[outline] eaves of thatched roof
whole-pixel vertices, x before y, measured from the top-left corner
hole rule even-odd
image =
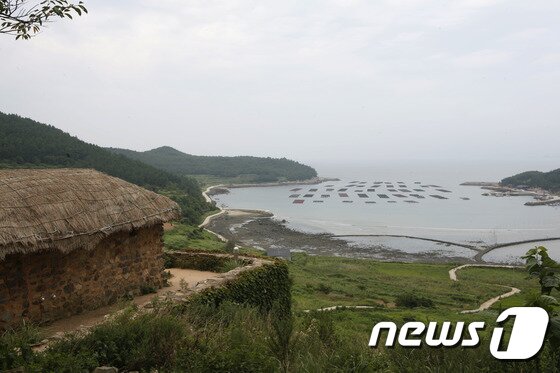
[[[9,169],[0,171],[0,260],[10,253],[29,253],[47,249],[57,249],[63,252],[67,252],[77,249],[89,250],[94,247],[106,236],[117,231],[130,230],[179,218],[180,207],[168,198],[117,178],[89,169]]]

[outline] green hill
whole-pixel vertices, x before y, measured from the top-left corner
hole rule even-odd
[[[112,152],[138,160],[163,170],[179,175],[209,175],[226,179],[235,178],[243,182],[264,182],[285,181],[306,180],[317,176],[317,172],[312,167],[284,158],[269,158],[246,156],[227,157],[221,156],[197,156],[184,153],[166,146],[143,152],[111,148]]]
[[[551,191],[556,192],[560,192],[560,169],[556,169],[548,172],[530,171],[525,172],[506,178],[501,181],[502,185],[512,186],[512,187],[524,185],[525,186],[542,188]]]
[[[184,221],[191,223],[199,222],[201,215],[213,208],[202,199],[200,188],[196,180],[172,174],[141,162],[109,151],[101,147],[84,142],[52,126],[39,123],[28,118],[0,113],[0,167],[63,167],[92,168],[133,183],[169,196],[178,202],[183,210]]]

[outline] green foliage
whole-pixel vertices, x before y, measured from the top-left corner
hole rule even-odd
[[[237,259],[229,259],[224,262],[219,270],[219,272],[228,272],[234,269],[247,264],[244,260]]]
[[[506,178],[501,181],[502,184],[513,187],[523,185],[531,187],[537,187],[555,192],[560,191],[560,169],[556,169],[548,172],[532,171],[525,172]]]
[[[286,315],[291,313],[291,281],[289,277],[287,265],[283,262],[277,261],[271,264],[267,264],[249,271],[242,272],[235,280],[228,282],[222,287],[208,289],[192,297],[189,301],[209,305],[218,306],[225,301],[229,301],[241,304],[246,304],[257,307],[264,313],[270,312],[274,307],[277,315]]]
[[[291,314],[284,313],[277,302],[273,307],[272,311],[269,316],[269,334],[268,343],[269,351],[274,355],[278,362],[282,372],[288,372],[290,369],[294,355],[294,348],[297,342],[297,337],[294,332],[294,319]]]
[[[228,240],[225,245],[224,250],[229,253],[232,253],[234,250],[236,246],[236,245],[235,241],[231,240]]]
[[[309,314],[302,317],[298,317],[280,312],[279,318],[275,311],[265,317],[257,308],[241,306],[227,301],[216,307],[191,304],[185,314],[193,328],[195,344],[185,346],[184,353],[180,353],[178,368],[182,371],[211,372],[215,371],[230,372],[367,372],[378,371],[386,366],[386,362],[364,345],[359,345],[352,341],[340,338],[337,331],[327,326],[330,324],[329,315]]]
[[[405,293],[397,296],[395,302],[398,307],[413,308],[421,307],[430,308],[434,307],[434,304],[432,300],[428,298],[414,294],[409,293]]]
[[[337,339],[331,341],[338,347],[332,357],[334,366],[339,367],[346,363],[344,371],[380,371],[400,372],[493,371],[514,371],[517,366],[529,371],[532,365],[501,363],[480,347],[475,349],[436,349],[423,347],[419,349],[386,349],[382,347],[365,352],[373,325],[382,321],[392,321],[399,325],[412,320],[425,322],[436,321],[465,322],[484,321],[490,330],[496,319],[496,311],[491,310],[473,314],[459,314],[460,310],[477,308],[481,303],[504,292],[504,288],[496,285],[514,286],[522,290],[522,295],[538,289],[538,284],[528,279],[524,270],[505,268],[467,268],[459,272],[459,282],[450,281],[448,271],[458,264],[395,263],[358,259],[312,256],[297,253],[289,264],[290,273],[293,279],[293,307],[296,311],[317,309],[336,305],[341,306],[365,305],[375,307],[370,309],[340,309],[329,312],[317,312],[313,317],[322,315],[330,317],[330,322],[323,324],[321,335],[323,340],[329,340],[332,328]],[[432,300],[435,307],[404,308],[395,306],[396,301],[405,290],[419,297]],[[321,283],[329,285],[332,289],[328,294],[316,290]],[[512,301],[511,306],[522,306],[524,301],[522,296]],[[536,364],[548,368],[551,356]],[[307,361],[305,371],[313,371],[313,362]],[[481,335],[482,340],[488,342],[490,335]],[[307,317],[308,313],[300,313],[300,318]]]
[[[194,372],[277,372],[277,364],[267,349],[266,341],[267,335],[266,320],[258,309],[238,305],[228,302],[223,302],[219,307],[191,304],[184,311],[183,316],[192,331],[191,336],[183,345],[178,355],[176,367],[176,371]]]
[[[449,270],[457,265],[451,264],[395,263],[369,260],[320,256],[312,256],[301,253],[294,253],[289,264],[291,274],[294,280],[293,299],[296,310],[315,309],[336,305],[343,306],[369,305],[392,309],[397,298],[405,291],[432,300],[435,308],[416,310],[420,313],[429,312],[456,313],[461,310],[477,308],[484,301],[504,293],[504,289],[501,285],[519,287],[524,295],[529,289],[537,289],[536,284],[527,278],[526,273],[520,269],[498,268],[467,268],[459,272],[459,283],[449,280]],[[523,294],[515,299],[519,307],[524,304]]]
[[[235,268],[249,264],[247,261],[241,259],[237,260],[226,256],[219,256],[197,252],[189,253],[168,253],[164,253],[164,261],[166,268],[174,268],[191,269],[203,271],[220,272],[227,272]]]
[[[61,167],[92,168],[146,188],[166,195],[175,200],[182,209],[184,222],[193,224],[199,222],[201,215],[214,207],[204,201],[200,188],[196,180],[171,174],[127,157],[112,153],[103,148],[82,141],[56,128],[14,115],[0,114],[0,164],[4,166],[17,167]]]
[[[540,353],[540,358],[533,358],[527,361],[506,361],[495,359],[491,354],[489,348],[489,337],[482,339],[482,344],[476,348],[465,348],[461,347],[447,348],[436,348],[425,346],[414,348],[397,347],[385,350],[389,364],[389,371],[413,373],[418,372],[472,372],[492,373],[541,372],[558,372],[554,365],[557,352],[547,347]]]
[[[553,289],[560,290],[560,278],[558,274],[560,271],[560,265],[550,258],[545,247],[539,246],[528,251],[525,256],[521,257],[526,260],[526,268],[530,275],[539,278],[539,283],[541,286],[541,293],[545,295],[550,295]]]
[[[325,294],[328,294],[332,292],[332,287],[323,283],[320,283],[317,288],[317,290]]]
[[[140,294],[143,295],[149,294],[156,293],[157,289],[152,285],[148,284],[142,284],[140,287]]]
[[[40,341],[38,329],[33,326],[27,325],[23,325],[17,330],[8,330],[3,332],[0,336],[0,371],[17,367],[22,366],[28,361],[33,360],[34,355],[30,346]]]
[[[549,315],[549,327],[547,333],[548,341],[554,350],[560,349],[560,315],[557,310],[559,303],[556,297],[551,294],[553,290],[560,291],[560,278],[558,274],[560,271],[560,264],[549,257],[546,247],[539,246],[529,250],[523,258],[526,262],[526,268],[530,275],[539,279],[539,283],[541,287],[541,294],[528,299],[527,306],[540,307],[546,310]],[[556,365],[560,371],[560,355]]]
[[[302,180],[309,179],[317,176],[317,172],[313,168],[285,158],[279,158],[242,156],[232,157],[210,156],[197,156],[183,153],[173,148],[165,146],[144,152],[137,152],[132,150],[111,148],[109,150],[146,163],[163,170],[180,175],[211,175],[225,178],[242,177],[244,182],[268,182]]]
[[[302,317],[296,317],[275,306],[270,314],[263,314],[259,308],[225,301],[216,307],[195,303],[186,304],[181,313],[176,313],[173,304],[157,303],[152,313],[140,313],[131,307],[111,320],[94,328],[87,335],[69,335],[51,345],[44,353],[35,353],[30,350],[30,355],[19,361],[17,365],[7,365],[8,369],[18,366],[33,372],[77,372],[90,371],[95,367],[102,365],[114,366],[123,371],[136,370],[140,371],[237,372],[298,372],[302,371],[333,372],[375,371],[386,366],[386,362],[365,346],[359,346],[353,341],[343,339],[333,327],[328,314],[309,314]]]
[[[138,314],[134,308],[129,308],[110,321],[95,327],[87,335],[72,335],[54,344],[43,354],[38,355],[39,359],[35,364],[45,371],[80,371],[84,369],[91,370],[97,366],[104,365],[114,366],[124,370],[150,371],[155,368],[169,368],[173,364],[176,353],[186,333],[185,329],[178,318],[161,312],[157,308],[154,312]],[[67,370],[67,364],[77,364],[71,370]]]
[[[196,226],[184,224],[175,224],[173,229],[164,232],[164,247],[169,250],[185,250],[194,251],[198,250],[205,251],[214,251],[223,252],[225,244],[213,234],[203,229]]]
[[[16,36],[16,39],[29,39],[40,31],[44,24],[51,21],[52,18],[67,18],[72,19],[74,14],[80,16],[84,13],[87,13],[87,10],[81,1],[76,4],[70,3],[66,0],[43,0],[32,6],[21,0],[0,0],[0,33],[12,35]]]

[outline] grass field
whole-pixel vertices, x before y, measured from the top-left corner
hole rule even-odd
[[[332,306],[352,306],[356,305],[375,306],[375,309],[344,309],[330,312],[338,332],[366,344],[374,324],[380,321],[395,321],[398,325],[411,320],[428,321],[486,321],[489,325],[493,324],[498,313],[496,309],[524,305],[526,295],[539,290],[537,280],[528,278],[527,273],[522,269],[492,268],[465,268],[458,272],[458,282],[450,281],[448,272],[455,264],[394,263],[332,257],[309,256],[305,254],[295,254],[289,266],[293,282],[292,290],[294,310],[298,312]],[[491,310],[474,314],[460,314],[460,310],[475,309],[486,300],[504,293],[509,290],[499,285],[516,287],[522,290],[520,294],[497,303]],[[394,303],[401,294],[411,294],[432,300],[434,307],[414,308],[399,307]]]
[[[164,247],[168,250],[189,250],[211,252],[224,252],[226,249],[226,244],[213,234],[196,226],[189,225],[178,223],[174,223],[174,228],[164,233]],[[250,247],[239,247],[239,253],[242,254],[256,256],[261,256],[265,255],[263,251]]]
[[[293,294],[295,308],[299,310],[318,308],[335,305],[378,305],[385,308],[393,308],[397,296],[403,293],[410,293],[420,295],[433,300],[435,308],[456,312],[461,310],[477,308],[479,304],[488,299],[506,292],[506,289],[498,285],[510,285],[526,290],[538,290],[536,281],[528,279],[525,271],[521,269],[484,268],[466,268],[458,272],[459,282],[450,281],[448,272],[456,264],[435,264],[397,263],[330,257],[309,256],[304,254],[295,254],[290,265],[291,274],[294,279]]]
[[[525,304],[525,295],[538,291],[538,279],[529,279],[524,269],[466,268],[458,272],[458,282],[451,281],[447,272],[457,264],[394,263],[335,257],[311,256],[297,252],[288,264],[292,287],[293,312],[281,315],[274,313],[263,315],[258,309],[234,302],[226,302],[217,308],[211,305],[191,308],[156,302],[155,311],[139,314],[132,308],[86,335],[71,335],[54,344],[45,353],[34,353],[29,346],[41,339],[35,328],[27,328],[0,335],[0,370],[17,367],[26,367],[28,371],[89,371],[98,365],[113,365],[125,370],[167,371],[340,372],[505,372],[558,371],[560,360],[549,343],[538,357],[528,362],[499,361],[490,355],[488,344],[500,308]],[[384,347],[383,343],[375,349],[367,347],[372,327],[380,321],[392,321],[399,325],[409,321],[461,321],[467,323],[484,320],[487,328],[480,332],[481,344],[478,348],[432,348],[424,345],[420,348]],[[165,232],[164,240],[166,249],[224,252],[226,245],[213,235],[195,226],[176,224],[174,229]],[[522,289],[521,295],[504,300],[493,309],[475,314],[461,314],[460,310],[477,308],[481,303],[506,291],[505,285]],[[363,305],[376,307],[372,309],[342,309],[330,312],[302,312],[334,305],[342,306]],[[402,298],[430,300],[422,307],[404,302]],[[254,294],[267,293],[261,283]],[[507,335],[513,323],[509,322],[505,326]]]
[[[392,321],[399,325],[409,321],[465,322],[484,321],[488,327],[480,333],[483,344],[487,346],[497,316],[502,309],[524,305],[528,296],[539,291],[538,279],[529,277],[525,269],[467,267],[457,272],[458,282],[450,280],[448,271],[459,265],[455,263],[438,264],[382,262],[373,260],[308,255],[294,252],[289,268],[292,285],[292,297],[295,320],[301,324],[309,315],[302,311],[334,306],[373,306],[373,309],[358,309],[346,308],[324,313],[332,324],[334,332],[351,352],[366,349],[373,325],[382,321]],[[484,347],[480,351],[456,350],[449,351],[424,349],[420,351],[394,350],[381,347],[372,352],[400,367],[396,370],[409,371],[419,361],[428,368],[448,366],[450,370],[465,365],[465,371],[475,371],[477,364],[497,363],[488,353],[488,348]],[[194,227],[179,227],[166,234],[166,246],[185,247],[221,251],[224,245],[206,234],[200,239],[185,238]],[[484,302],[508,291],[511,286],[521,289],[521,293],[496,303],[490,310],[472,314],[460,314],[462,310],[476,309]],[[431,306],[414,308],[400,304],[398,299],[404,295],[430,300]],[[507,334],[512,322],[505,325]],[[495,366],[484,369],[491,372]],[[503,371],[515,371],[516,367],[512,370],[508,368]],[[555,290],[552,295],[559,296]]]
[[[219,252],[225,250],[225,243],[211,233],[196,226],[194,226],[176,223],[173,229],[164,233],[164,245],[166,249],[177,250],[189,249],[190,250],[215,251]]]

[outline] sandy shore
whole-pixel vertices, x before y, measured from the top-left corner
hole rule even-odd
[[[273,182],[267,183],[257,183],[235,184],[225,184],[220,186],[227,188],[237,188],[258,187],[272,187],[276,186],[297,185],[312,185],[319,184],[324,182],[333,181],[340,181],[340,179],[336,178],[320,177],[316,177],[311,179],[296,181]]]

